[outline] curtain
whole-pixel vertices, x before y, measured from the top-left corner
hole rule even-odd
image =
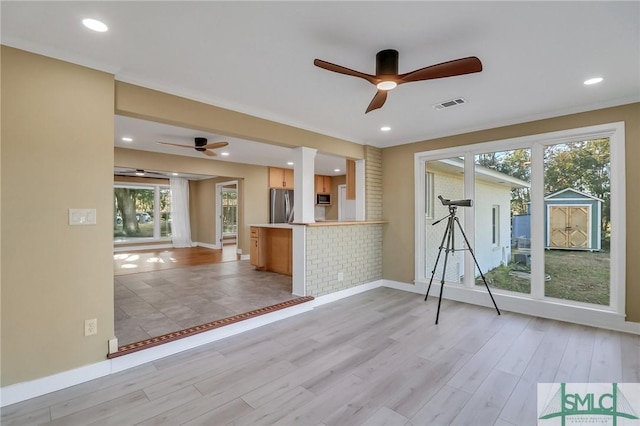
[[[171,230],[172,234],[173,246],[177,248],[192,246],[190,226],[189,209],[189,185],[187,179],[178,177],[174,178],[170,178],[171,204],[171,217],[172,223]]]

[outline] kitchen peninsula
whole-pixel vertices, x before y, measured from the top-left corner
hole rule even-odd
[[[250,250],[250,258],[251,264],[257,269],[279,273],[292,276],[292,224],[275,224],[253,225],[250,228],[251,237]]]
[[[318,280],[325,282],[340,281],[332,285],[339,287],[365,282],[369,279],[381,275],[381,271],[375,273],[381,266],[381,251],[382,227],[386,221],[320,221],[313,223],[301,224],[297,223],[259,224],[250,226],[251,238],[251,250],[250,254],[251,264],[258,269],[293,276],[295,293],[299,295],[310,293],[307,285]],[[293,264],[299,265],[297,278]],[[363,260],[366,265],[363,271]]]

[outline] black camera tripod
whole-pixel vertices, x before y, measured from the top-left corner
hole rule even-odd
[[[499,316],[500,313],[486,280],[482,272],[472,249],[456,214],[457,206],[471,206],[471,200],[466,200],[452,201],[444,199],[440,195],[439,197],[442,203],[448,206],[449,211],[449,215],[442,218],[433,223],[432,227],[445,219],[448,219],[445,231],[440,245],[439,250],[433,270],[426,295],[424,300],[427,300],[437,267],[439,261],[443,250],[445,252],[443,269],[442,273],[440,293],[435,324],[438,324],[439,315],[444,285],[448,257],[449,253],[456,251],[454,245],[454,223],[456,223],[465,241],[467,247],[473,259],[496,310]],[[464,248],[459,250],[465,250]]]

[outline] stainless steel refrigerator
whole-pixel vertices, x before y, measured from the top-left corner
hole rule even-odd
[[[294,192],[293,190],[277,189],[272,188],[270,191],[270,223],[289,223],[293,221],[293,212]]]

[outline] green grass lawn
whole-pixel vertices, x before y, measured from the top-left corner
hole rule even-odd
[[[604,305],[609,305],[609,276],[610,254],[606,252],[573,251],[565,250],[545,250],[545,273],[547,277],[545,284],[545,296],[575,301]],[[490,287],[525,293],[530,293],[530,280],[522,277],[527,275],[529,268],[519,264],[511,263],[507,265],[502,265],[486,273],[485,276]],[[484,285],[480,277],[476,281],[476,285]]]

